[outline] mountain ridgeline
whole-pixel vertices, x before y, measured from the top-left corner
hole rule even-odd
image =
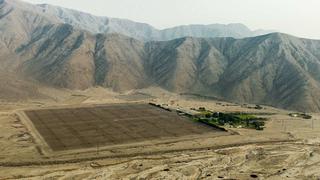
[[[171,40],[188,36],[197,37],[230,37],[239,38],[256,36],[273,32],[269,30],[258,30],[252,31],[244,25],[237,23],[225,25],[223,24],[197,25],[187,25],[174,27],[161,30],[155,28],[148,24],[135,22],[130,20],[105,17],[100,17],[78,11],[45,4],[33,5],[16,0],[7,0],[2,2],[7,4],[8,11],[3,13],[5,14],[12,10],[16,10],[20,11],[20,15],[25,15],[24,19],[30,20],[32,19],[39,21],[37,18],[42,19],[43,24],[45,20],[54,23],[62,23],[69,24],[76,28],[88,31],[94,34],[101,33],[106,34],[111,33],[119,33],[143,41],[164,41]]]
[[[43,5],[36,6],[16,1],[0,1],[0,71],[21,78],[38,82],[42,85],[51,87],[75,89],[84,89],[96,86],[108,87],[118,91],[123,91],[157,86],[178,93],[192,93],[215,97],[230,101],[246,103],[266,104],[288,109],[320,112],[320,41],[299,38],[279,33],[273,33],[254,37],[238,29],[237,35],[230,37],[219,37],[228,36],[232,33],[222,29],[223,34],[209,32],[205,29],[210,26],[189,26],[173,28],[175,33],[165,30],[165,35],[153,35],[158,31],[145,24],[140,24],[125,20],[95,17],[81,12]],[[179,37],[186,32],[192,32],[189,37]],[[130,31],[132,35],[122,31],[124,26],[126,31]],[[187,30],[191,28],[199,31]],[[248,38],[235,39],[241,37]]]

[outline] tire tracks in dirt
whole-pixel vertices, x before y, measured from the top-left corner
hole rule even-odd
[[[142,156],[146,156],[159,155],[163,154],[172,153],[192,151],[215,150],[217,150],[235,147],[239,147],[251,145],[267,145],[288,144],[308,146],[313,146],[320,147],[320,145],[309,144],[301,143],[301,140],[271,140],[269,141],[239,143],[210,147],[192,148],[191,148],[172,150],[157,151],[151,152],[146,152],[127,154],[112,155],[95,157],[90,157],[74,159],[62,160],[33,161],[17,162],[0,162],[0,167],[22,167],[35,166],[58,165],[75,164],[77,163],[93,161],[108,159],[125,158],[132,158]],[[111,166],[121,164],[125,162],[125,161],[122,162],[105,165],[106,166]],[[144,157],[140,159],[145,159],[152,160],[152,158],[151,158]],[[160,158],[155,158],[155,160],[156,160]],[[159,159],[163,159],[163,156],[162,158]],[[129,162],[132,160],[128,161]]]

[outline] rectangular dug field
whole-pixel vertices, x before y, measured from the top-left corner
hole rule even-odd
[[[225,133],[220,130],[198,123],[177,115],[175,112],[171,112],[146,104],[121,104],[117,105],[110,105],[91,107],[72,108],[60,109],[54,109],[32,110],[24,112],[32,122],[36,129],[53,151],[70,150],[86,148],[93,148],[99,146],[115,145],[122,144],[140,142],[148,140],[154,140],[162,138],[171,138],[180,137],[188,135],[193,135],[204,134],[210,132]]]

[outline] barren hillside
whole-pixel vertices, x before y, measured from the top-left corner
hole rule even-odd
[[[96,34],[90,27],[99,29],[100,18],[76,11],[43,5],[36,6],[14,0],[0,2],[0,53],[1,73],[13,74],[18,79],[31,79],[51,87],[74,89],[85,89],[95,86],[111,88],[116,91],[123,91],[158,86],[173,92],[201,94],[231,101],[273,105],[278,107],[306,111],[320,111],[320,66],[319,41],[303,39],[284,34],[276,33],[261,36],[239,39],[222,37],[218,38],[207,38],[187,37],[166,41],[152,41],[146,42],[129,37],[121,30],[114,30],[118,33],[105,32]],[[206,36],[206,33],[199,31],[197,32]],[[92,23],[98,26],[91,26]],[[73,19],[77,17],[77,22]]]

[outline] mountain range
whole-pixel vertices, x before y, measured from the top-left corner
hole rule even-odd
[[[0,73],[11,78],[14,82],[8,81],[8,78],[0,78],[0,84],[5,83],[10,89],[0,88],[0,91],[10,92],[16,83],[22,81],[25,89],[32,89],[35,82],[48,87],[76,89],[84,89],[96,86],[108,87],[116,91],[124,91],[157,86],[176,93],[189,93],[200,94],[234,102],[264,104],[293,110],[320,112],[320,41],[300,38],[280,33],[269,33],[265,31],[252,31],[240,24],[220,25],[197,25],[181,26],[163,30],[158,30],[149,25],[126,20],[96,16],[76,11],[48,5],[34,5],[14,0],[0,0]],[[26,82],[32,82],[31,86]]]
[[[34,5],[15,0],[6,1],[7,10],[14,9],[21,11],[19,15],[26,15],[32,19],[41,17],[42,23],[46,21],[49,23],[62,23],[69,24],[76,28],[86,30],[94,34],[101,33],[118,33],[144,41],[164,41],[171,40],[188,36],[197,37],[230,37],[239,38],[255,36],[273,32],[268,30],[260,30],[252,31],[242,24],[231,24],[225,25],[221,24],[201,25],[188,25],[159,30],[145,23],[140,23],[124,19],[113,18],[93,16],[94,15],[60,7],[44,4]],[[5,14],[6,10],[2,13]]]

